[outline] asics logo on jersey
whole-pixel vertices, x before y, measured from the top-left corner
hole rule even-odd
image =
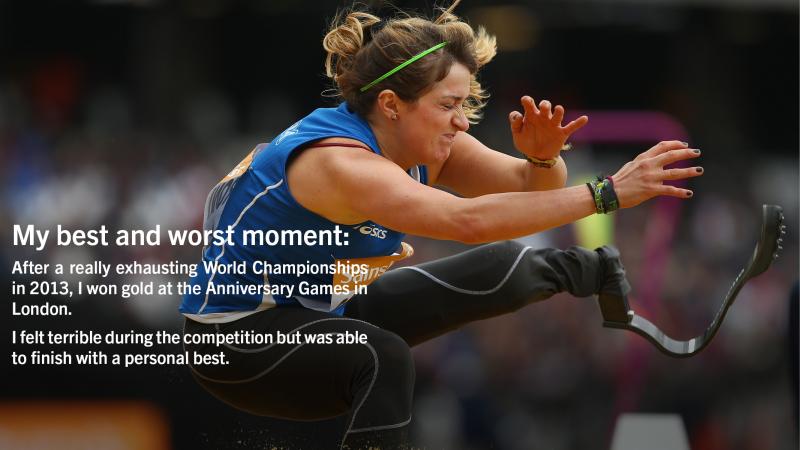
[[[361,225],[354,227],[356,229],[362,234],[369,236],[376,237],[380,239],[385,239],[387,231],[377,226],[364,225]]]

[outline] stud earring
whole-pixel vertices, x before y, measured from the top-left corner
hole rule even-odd
[[[397,114],[393,114],[391,117],[391,120],[396,120],[398,119],[398,115]]]

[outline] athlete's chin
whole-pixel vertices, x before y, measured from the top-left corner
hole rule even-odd
[[[445,145],[440,145],[436,147],[432,153],[431,161],[429,161],[429,164],[443,163],[448,159],[452,148],[452,144],[443,144]]]

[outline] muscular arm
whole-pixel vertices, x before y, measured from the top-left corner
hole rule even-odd
[[[401,232],[439,239],[455,240],[467,243],[482,243],[519,237],[569,223],[594,213],[595,206],[591,195],[584,185],[545,191],[497,193],[463,198],[420,184],[389,160],[362,149],[329,147],[325,148],[310,148],[300,153],[288,169],[288,184],[296,199],[306,208],[334,222],[346,224],[360,223],[368,219]],[[699,150],[689,149],[679,141],[665,141],[640,154],[614,174],[614,183],[621,208],[629,208],[660,194],[688,199],[692,192],[662,182],[700,176],[703,172],[700,167],[663,169],[674,162],[700,157]]]
[[[491,149],[469,134],[461,132],[457,134],[450,156],[441,168],[433,168],[433,183],[447,187],[466,197],[475,197],[493,193],[539,191],[556,189],[564,187],[567,177],[567,169],[563,160],[558,156],[556,166],[549,168],[538,168],[524,159],[516,158]]]
[[[461,198],[416,182],[401,169],[386,159],[361,149],[345,148],[310,148],[300,154],[290,166],[288,176],[289,186],[297,200],[305,207],[330,220],[341,223],[358,223],[368,219],[397,231],[438,239],[454,240],[469,243],[484,243],[527,235],[572,222],[593,213],[595,209],[593,201],[585,185],[542,192],[514,192],[482,195],[472,198]]]

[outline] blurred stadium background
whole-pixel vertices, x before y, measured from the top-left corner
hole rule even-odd
[[[790,314],[790,291],[798,276],[798,6],[797,0],[579,0],[504,1],[466,0],[457,12],[498,35],[500,53],[480,77],[493,94],[483,122],[470,131],[495,148],[513,152],[506,117],[522,94],[563,104],[570,113],[588,112],[591,124],[575,136],[575,149],[566,155],[573,185],[592,174],[610,172],[660,139],[685,138],[702,152],[706,176],[690,182],[696,197],[684,203],[656,202],[620,212],[590,235],[571,225],[525,239],[537,246],[560,246],[613,242],[621,248],[634,288],[632,307],[681,339],[703,331],[755,242],[761,203],[778,203],[786,209],[789,235],[775,268],[746,286],[714,343],[700,355],[683,361],[664,357],[637,335],[603,328],[594,301],[559,296],[515,314],[475,324],[415,349],[417,382],[413,430],[416,445],[430,449],[609,449],[617,417],[629,412],[679,414],[693,450],[797,449],[797,310]],[[266,141],[313,108],[335,103],[319,94],[329,87],[322,73],[321,36],[341,1],[109,0],[1,1],[0,6],[0,157],[2,172],[0,224],[3,285],[10,285],[10,262],[29,257],[40,262],[198,261],[198,248],[52,248],[40,255],[11,246],[12,223],[91,228],[199,227],[207,190],[257,143]],[[185,367],[11,367],[11,339],[0,340],[4,362],[0,394],[0,448],[187,449],[330,448],[342,421],[302,424],[248,416],[216,401],[195,385]],[[82,298],[71,300],[73,317],[12,319],[8,308],[0,318],[1,329],[181,330],[177,297],[136,299]],[[464,245],[412,238],[417,262],[460,251]],[[429,13],[430,1],[395,1],[396,6]],[[379,2],[366,2],[387,15],[392,9]]]

